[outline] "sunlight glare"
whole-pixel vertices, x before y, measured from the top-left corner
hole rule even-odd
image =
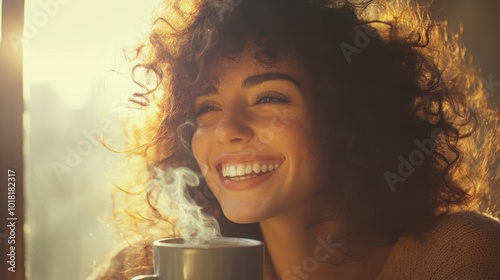
[[[114,68],[122,48],[136,45],[152,21],[151,13],[159,0],[136,1],[112,0],[105,1],[93,0],[51,0],[42,2],[31,0],[26,0],[25,31],[23,42],[23,46],[25,54],[25,63],[24,70],[27,83],[41,83],[48,84],[55,89],[63,102],[69,109],[78,109],[87,105],[95,91],[96,85],[101,77]]]

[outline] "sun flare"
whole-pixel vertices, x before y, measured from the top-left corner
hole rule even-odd
[[[55,0],[41,1],[26,0],[24,35],[11,38],[13,47],[23,47],[25,59],[24,65],[26,89],[32,84],[37,83],[48,84],[58,95],[66,106],[72,109],[77,109],[86,105],[92,95],[97,83],[120,63],[122,57],[121,48],[134,46],[148,29],[152,19],[152,13],[158,2],[157,0],[134,1],[112,0],[107,1],[89,0]]]

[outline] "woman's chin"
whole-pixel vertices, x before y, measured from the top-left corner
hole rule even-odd
[[[255,211],[255,209],[248,209],[247,211],[244,209],[229,209],[222,207],[223,212],[226,217],[226,218],[232,222],[239,224],[245,224],[256,223],[265,220],[267,217],[266,213],[262,213],[259,211]]]
[[[249,215],[232,213],[230,214],[225,214],[226,218],[232,222],[239,224],[247,224],[259,222],[260,220],[253,215]]]

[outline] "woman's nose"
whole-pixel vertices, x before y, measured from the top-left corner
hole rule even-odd
[[[226,145],[231,144],[248,143],[252,139],[253,135],[253,131],[249,123],[248,117],[243,110],[232,109],[228,110],[223,110],[219,120],[215,129],[214,136],[217,141],[222,144]]]

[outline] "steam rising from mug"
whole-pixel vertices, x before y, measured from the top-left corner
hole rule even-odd
[[[188,189],[199,185],[200,179],[198,174],[186,167],[180,167],[176,168],[169,168],[165,171],[158,168],[154,169],[154,179],[150,180],[148,187],[156,187],[161,190],[158,199],[158,209],[163,215],[173,219],[177,230],[182,238],[186,240],[187,243],[196,244],[215,237],[220,237],[220,228],[215,218],[208,215],[202,212],[202,208],[189,196]]]
[[[189,188],[199,186],[200,178],[196,173],[185,167],[179,168],[169,168],[165,171],[158,169],[154,170],[153,179],[149,181],[147,186],[151,190],[159,190],[156,199],[158,211],[172,220],[181,238],[169,238],[154,241],[154,274],[135,276],[132,280],[258,280],[263,280],[264,270],[264,243],[257,240],[220,236],[220,228],[215,218],[201,212],[202,208],[189,196]]]

